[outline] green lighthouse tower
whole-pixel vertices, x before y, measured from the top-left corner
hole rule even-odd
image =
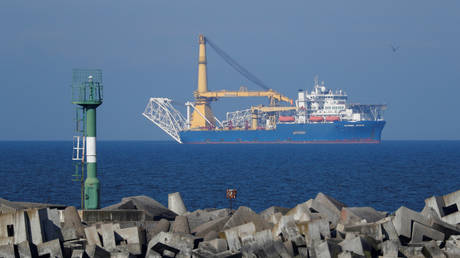
[[[82,164],[86,159],[86,170],[87,176],[84,182],[84,191],[82,197],[84,200],[84,209],[96,209],[100,208],[100,184],[97,178],[96,147],[96,108],[101,105],[103,100],[102,71],[99,69],[73,69],[72,96],[72,103],[77,105],[81,108],[77,110],[77,129],[80,120],[82,123],[82,134],[80,152]],[[81,114],[79,120],[78,116],[79,112]],[[77,141],[80,142],[80,137]]]

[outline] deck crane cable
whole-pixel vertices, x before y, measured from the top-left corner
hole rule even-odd
[[[256,84],[265,90],[270,90],[270,88],[254,75],[251,73],[245,68],[239,64],[225,52],[221,49],[212,41],[207,37],[206,36],[206,41],[222,59],[238,72],[249,80]]]

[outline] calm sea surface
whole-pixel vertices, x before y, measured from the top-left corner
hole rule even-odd
[[[274,145],[181,145],[170,142],[138,141],[100,141],[98,145],[98,176],[101,182],[101,205],[106,206],[117,202],[124,196],[147,195],[166,205],[168,193],[180,191],[188,210],[211,207],[229,207],[224,193],[227,188],[237,188],[238,196],[234,206],[244,205],[260,211],[273,205],[290,207],[314,197],[319,191],[330,195],[350,206],[371,206],[377,209],[391,212],[403,205],[419,211],[424,207],[424,199],[433,195],[442,195],[460,189],[460,141],[386,141],[378,145]],[[73,168],[71,142],[0,142],[0,197],[10,200],[19,201],[47,202],[80,206],[80,184],[72,181]]]

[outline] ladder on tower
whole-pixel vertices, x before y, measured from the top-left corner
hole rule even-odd
[[[84,161],[85,143],[85,136],[79,135],[77,136],[73,136],[73,153],[72,160],[74,161],[78,161],[82,162]]]
[[[81,192],[81,208],[84,209],[84,186],[85,162],[86,140],[86,118],[85,109],[77,105],[76,111],[75,122],[75,131],[76,135],[73,136],[72,159],[75,165],[75,171],[72,175],[72,181],[80,182]]]

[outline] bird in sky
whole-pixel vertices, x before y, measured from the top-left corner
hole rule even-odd
[[[393,52],[397,52],[395,51],[399,50],[400,47],[395,45],[390,45],[391,48]]]

